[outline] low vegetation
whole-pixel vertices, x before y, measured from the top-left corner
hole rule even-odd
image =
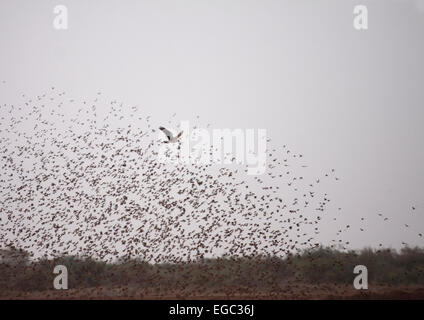
[[[400,251],[366,249],[359,251],[344,252],[327,248],[321,247],[284,258],[258,256],[238,258],[224,257],[213,259],[205,259],[194,262],[174,264],[151,264],[135,259],[111,263],[107,263],[87,258],[69,256],[53,259],[42,259],[31,262],[25,252],[12,248],[3,251],[3,258],[0,262],[0,293],[5,294],[9,291],[40,291],[52,289],[53,279],[57,276],[52,272],[55,266],[60,264],[67,266],[69,287],[80,288],[129,286],[137,288],[145,288],[154,287],[178,289],[203,288],[210,290],[238,287],[248,288],[252,290],[270,290],[283,287],[286,283],[313,284],[351,284],[355,276],[352,271],[356,265],[365,265],[368,269],[369,283],[394,286],[403,285],[424,285],[424,248],[405,248]]]

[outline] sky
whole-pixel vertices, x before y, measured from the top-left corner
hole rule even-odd
[[[264,128],[275,146],[287,145],[295,152],[302,154],[315,174],[334,168],[340,178],[339,184],[327,187],[336,207],[342,207],[342,224],[354,224],[363,216],[368,217],[367,234],[351,231],[350,238],[352,248],[382,245],[399,248],[402,241],[411,245],[423,245],[424,240],[415,235],[424,230],[424,130],[422,124],[424,117],[424,0],[324,1],[181,0],[137,1],[45,1],[1,0],[0,7],[0,103],[18,102],[22,94],[37,95],[54,85],[75,97],[93,96],[99,91],[126,104],[139,106],[158,126],[176,112],[181,121],[194,121],[198,115],[214,128]],[[359,3],[368,7],[368,30],[353,29],[353,7]],[[67,6],[69,29],[55,30],[53,8],[58,4]],[[390,217],[390,223],[382,223],[377,213]],[[328,221],[328,236],[337,227]],[[411,228],[402,228],[407,223]]]

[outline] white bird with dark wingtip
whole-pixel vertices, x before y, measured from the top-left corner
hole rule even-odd
[[[174,137],[173,133],[171,132],[167,129],[161,126],[161,127],[158,128],[167,136],[168,140],[169,141],[164,141],[164,143],[173,143],[177,142],[180,137],[182,136],[183,132],[183,130]]]

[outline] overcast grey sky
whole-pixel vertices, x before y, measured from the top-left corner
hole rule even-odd
[[[217,128],[265,128],[275,146],[287,145],[295,152],[302,153],[315,172],[335,168],[341,180],[329,189],[333,201],[343,209],[343,224],[356,224],[361,216],[369,217],[367,234],[351,231],[351,244],[354,248],[381,243],[387,246],[400,247],[400,241],[423,246],[424,240],[417,237],[417,232],[424,232],[424,130],[422,124],[424,117],[424,1],[400,0],[349,1],[299,0],[293,1],[209,0],[93,1],[45,1],[1,0],[0,8],[0,82],[1,103],[16,101],[22,94],[37,95],[53,85],[76,97],[91,96],[100,90],[107,96],[141,107],[156,120],[167,119],[177,110],[180,120],[194,120],[197,115]],[[369,30],[359,32],[353,28],[353,7],[358,4],[367,5],[369,12]],[[60,31],[53,28],[53,7],[59,4],[67,5],[69,12],[69,29]],[[391,218],[391,222],[383,224],[377,216],[378,211]],[[328,220],[328,234],[338,227]],[[411,224],[411,229],[402,228],[405,223]]]

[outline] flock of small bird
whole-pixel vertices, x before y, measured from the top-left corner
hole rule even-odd
[[[94,98],[85,100],[69,99],[66,94],[52,87],[45,93],[32,97],[22,96],[21,104],[1,104],[0,135],[1,164],[0,183],[0,231],[0,242],[5,246],[13,245],[31,253],[35,257],[59,257],[65,255],[75,255],[108,261],[125,260],[135,258],[153,263],[195,261],[203,258],[222,256],[282,256],[321,245],[315,238],[320,232],[322,219],[331,200],[329,196],[320,186],[326,182],[335,183],[339,180],[333,168],[314,178],[308,177],[308,167],[302,155],[290,151],[287,146],[271,147],[268,141],[266,174],[258,176],[247,176],[247,166],[237,165],[166,163],[158,161],[158,146],[164,143],[157,125],[138,107],[127,107],[117,101],[103,101],[100,91]],[[344,247],[349,244],[340,237],[349,226],[338,231],[334,246]],[[165,126],[178,127],[175,113]]]

